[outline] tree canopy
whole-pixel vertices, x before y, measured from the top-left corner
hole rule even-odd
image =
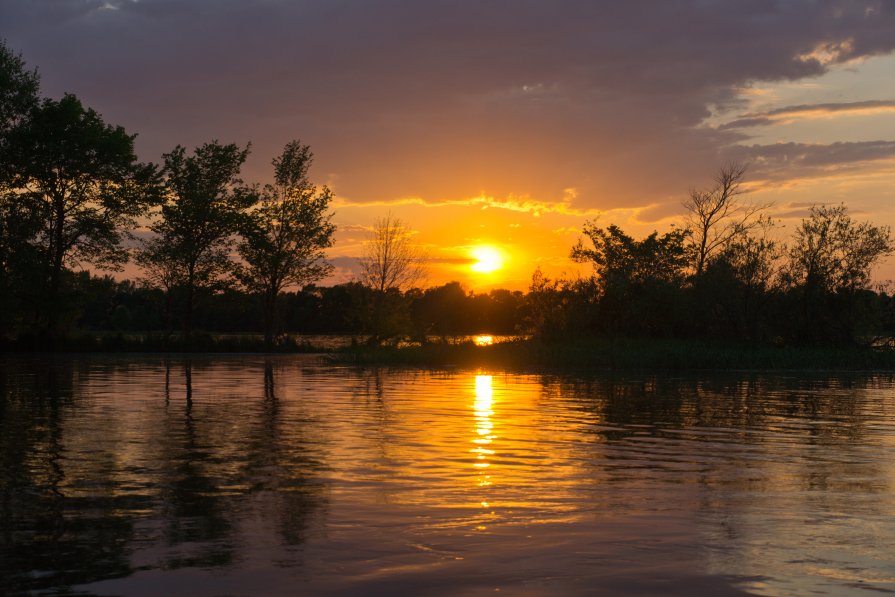
[[[138,162],[134,149],[134,135],[130,135],[120,126],[107,125],[95,111],[84,107],[74,95],[67,94],[60,100],[45,99],[31,109],[24,119],[8,132],[5,153],[12,171],[8,184],[15,192],[15,200],[39,222],[32,244],[39,252],[48,301],[46,312],[48,328],[54,334],[63,267],[87,263],[112,269],[128,259],[121,244],[138,217],[157,200],[157,170],[155,166]]]
[[[164,199],[159,217],[150,227],[157,240],[145,243],[139,261],[157,277],[161,276],[182,286],[186,295],[183,317],[184,335],[190,336],[196,289],[210,288],[225,282],[232,270],[230,251],[235,242],[234,235],[245,226],[245,212],[258,198],[239,178],[240,170],[249,153],[249,148],[212,141],[196,148],[192,155],[187,155],[186,149],[179,145],[171,152],[163,155]]]
[[[332,213],[328,212],[333,193],[326,187],[319,189],[308,180],[307,174],[313,159],[309,146],[293,141],[286,145],[281,155],[273,160],[275,182],[264,186],[257,207],[248,214],[238,249],[245,263],[239,270],[239,278],[247,289],[264,297],[265,341],[270,346],[277,326],[277,303],[282,290],[289,286],[302,286],[323,278],[332,270],[332,266],[324,261],[324,249],[332,245],[335,227],[331,222]]]

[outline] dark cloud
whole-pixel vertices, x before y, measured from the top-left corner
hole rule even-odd
[[[736,146],[728,151],[727,158],[749,164],[750,177],[777,181],[797,177],[815,176],[835,172],[842,172],[860,167],[871,161],[895,158],[895,141],[870,141],[866,142],[841,142],[830,144],[782,143],[766,145]]]
[[[890,112],[895,111],[895,101],[883,100],[869,100],[853,102],[833,103],[806,104],[784,107],[756,114],[746,114],[735,120],[720,126],[722,130],[768,125],[780,121],[787,121],[793,119],[828,116],[839,114],[857,113]]]
[[[895,9],[892,2],[844,0],[716,0],[613,2],[538,0],[365,1],[209,0],[0,0],[0,21],[11,46],[40,68],[46,93],[76,92],[111,120],[139,133],[138,146],[151,159],[179,143],[194,145],[212,138],[255,144],[248,177],[268,177],[268,161],[287,140],[297,137],[312,145],[318,158],[313,175],[331,181],[337,194],[359,202],[417,195],[433,201],[479,195],[528,195],[542,200],[561,199],[566,188],[578,189],[575,207],[612,207],[653,204],[710,177],[724,147],[743,138],[737,131],[699,127],[713,106],[737,107],[737,89],[756,81],[793,80],[821,74],[829,67],[855,58],[891,52],[895,45]]]

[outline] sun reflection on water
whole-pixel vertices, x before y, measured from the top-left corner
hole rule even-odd
[[[475,421],[475,434],[472,440],[474,447],[470,450],[476,457],[473,465],[478,471],[476,481],[479,487],[487,487],[492,485],[491,476],[488,472],[490,466],[489,457],[494,454],[491,445],[495,438],[493,431],[494,425],[492,420],[494,403],[492,383],[492,375],[475,375],[475,400],[473,406]],[[487,500],[483,499],[480,503],[483,508],[489,508],[490,506]]]

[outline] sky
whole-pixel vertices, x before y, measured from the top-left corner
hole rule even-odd
[[[316,156],[310,178],[333,189],[337,244],[327,253],[337,269],[326,284],[352,279],[371,225],[389,212],[409,225],[430,258],[429,285],[455,280],[478,292],[497,287],[525,289],[538,266],[550,277],[587,273],[567,258],[585,222],[615,223],[636,237],[680,224],[689,190],[707,187],[720,166],[734,159],[747,164],[748,200],[769,204],[787,234],[814,204],[846,204],[855,217],[895,225],[895,0],[639,0],[621,3],[586,0],[391,1],[324,0],[0,0],[0,36],[40,72],[45,96],[73,92],[110,122],[136,134],[140,158],[154,162],[178,144],[191,148],[212,139],[253,145],[242,178],[262,183],[272,179],[271,159],[293,138],[310,145]],[[483,250],[500,268],[472,267]],[[892,259],[876,272],[879,279],[895,278]]]

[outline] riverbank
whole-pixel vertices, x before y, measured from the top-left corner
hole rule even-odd
[[[490,367],[515,370],[573,370],[663,369],[670,370],[709,369],[743,369],[868,370],[895,369],[895,350],[864,347],[842,347],[746,345],[695,340],[667,339],[622,339],[592,338],[556,343],[544,343],[527,340],[499,343],[488,346],[477,346],[472,343],[456,344],[432,344],[396,347],[358,347],[338,351],[328,357],[336,362],[359,365],[408,366],[442,368]]]
[[[267,348],[262,334],[213,334],[200,332],[193,334],[189,341],[177,335],[170,336],[152,333],[84,333],[52,341],[44,338],[28,337],[0,342],[0,351],[7,353],[56,352],[89,353],[264,353],[268,352],[283,353],[318,353],[329,352],[351,346],[351,338],[343,336],[292,336],[280,339],[272,349]]]
[[[464,338],[450,338],[424,343],[400,343],[396,345],[372,346],[357,338],[346,336],[295,336],[283,338],[273,350],[267,350],[262,337],[254,334],[213,335],[204,333],[195,335],[188,344],[181,339],[159,335],[87,334],[60,341],[54,352],[92,353],[209,354],[264,353],[289,354],[322,354],[331,363],[367,366],[397,366],[447,369],[485,367],[513,370],[613,370],[656,369],[673,370],[716,369],[895,370],[895,349],[866,347],[794,346],[775,346],[686,339],[623,338],[586,338],[549,343],[528,339],[519,339],[483,345]],[[25,340],[14,343],[7,342],[0,347],[6,354],[48,352],[39,342]]]

